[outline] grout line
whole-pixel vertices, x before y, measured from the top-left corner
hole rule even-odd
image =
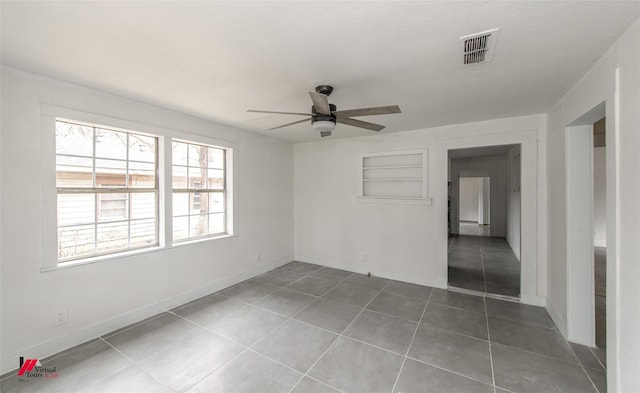
[[[300,382],[313,368],[335,345],[342,337],[347,337],[340,334],[338,336],[327,348],[316,360],[309,368],[307,371],[294,386],[290,389],[288,393],[290,393]],[[364,311],[375,298],[381,293],[384,288],[386,288],[390,280],[385,283],[385,284],[371,299],[360,311],[353,319],[345,328],[342,332],[346,332]]]
[[[480,259],[482,267],[483,273],[484,292],[487,293],[488,293],[487,284],[485,267],[483,253],[483,248],[484,247],[480,246]]]
[[[491,337],[489,325],[489,317],[486,305],[485,299],[483,297],[483,301],[485,308],[485,316],[487,331],[487,338],[489,345],[489,353],[491,369],[492,383],[493,383],[494,393],[496,393],[495,371],[494,368],[493,357],[491,343]]]
[[[596,393],[607,393],[605,392],[599,392],[599,390],[596,385],[594,381],[586,370],[585,366],[582,363],[582,362],[575,351],[571,345],[569,345],[570,349],[574,356],[578,361],[578,365],[580,366],[590,382],[594,388]]]
[[[157,382],[163,386],[165,386],[168,390],[173,391],[169,386],[150,373],[146,370],[139,364],[131,358],[125,354],[105,339],[101,337],[98,338],[101,340],[119,354],[126,359],[132,363],[128,367],[132,365],[138,368]],[[105,377],[87,386],[90,387],[97,383],[104,380],[108,377]],[[126,367],[108,376],[112,376],[125,369]]]
[[[426,302],[419,320],[414,331],[411,341],[405,352],[401,366],[399,370],[392,388],[391,393],[393,393],[399,380],[400,376],[402,372],[408,356],[410,350],[414,342],[417,332],[424,317],[424,315],[429,304],[432,295],[434,290],[432,289],[430,292]]]
[[[607,367],[604,364],[592,349],[593,348],[588,348],[590,352],[592,355],[601,366],[604,370],[606,374],[607,371]],[[606,347],[605,350],[606,352]]]

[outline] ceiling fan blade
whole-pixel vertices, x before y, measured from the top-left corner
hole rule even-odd
[[[338,123],[349,125],[356,127],[368,129],[374,131],[380,131],[385,128],[385,126],[372,123],[346,117],[336,117],[337,124]]]
[[[390,106],[374,107],[347,110],[335,111],[334,114],[337,117],[355,117],[364,116],[377,115],[390,114],[401,113],[399,106],[395,105]]]
[[[287,112],[272,111],[254,110],[247,110],[247,112],[258,113],[276,114],[293,115],[299,115],[308,116],[311,114],[307,113]]]
[[[310,97],[313,102],[313,106],[314,106],[317,113],[325,115],[331,115],[330,107],[327,96],[323,94],[314,92],[309,92]]]
[[[270,130],[274,130],[289,126],[305,122],[310,120],[312,118],[307,118],[305,119],[293,122],[279,126],[268,129]]]
[[[320,134],[321,137],[327,137],[332,135],[332,132],[330,131],[321,131]]]

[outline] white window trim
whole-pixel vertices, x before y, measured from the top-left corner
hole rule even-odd
[[[388,204],[421,205],[432,206],[432,198],[428,196],[428,149],[414,149],[412,150],[404,150],[376,152],[363,153],[359,155],[358,168],[358,186],[359,194],[355,197],[355,201],[361,203]],[[422,154],[422,193],[421,197],[378,197],[364,196],[364,168],[363,163],[365,158],[372,157],[406,155],[412,155],[415,154]]]
[[[42,255],[41,262],[36,262],[33,270],[44,272],[126,257],[151,252],[157,252],[170,248],[237,236],[239,230],[237,205],[238,197],[235,191],[238,179],[238,143],[180,131],[150,124],[141,123],[124,119],[45,104],[40,104],[41,168],[41,223],[39,236],[42,242]],[[159,182],[158,191],[160,208],[158,214],[158,246],[137,250],[131,250],[59,263],[57,255],[57,201],[56,174],[55,126],[56,120],[61,120],[99,125],[116,130],[145,133],[158,137],[158,172]],[[227,198],[231,202],[227,209],[227,233],[222,235],[195,239],[172,244],[172,156],[172,139],[179,139],[229,149],[226,154],[227,176]]]

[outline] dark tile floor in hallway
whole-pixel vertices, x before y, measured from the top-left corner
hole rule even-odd
[[[293,262],[272,271],[43,360],[43,366],[56,367],[59,376],[56,380],[37,379],[21,383],[16,375],[9,375],[1,383],[2,392],[226,392],[295,393],[348,392],[421,393],[425,392],[462,393],[597,392],[605,372],[588,348],[570,345],[565,341],[543,308],[362,275],[300,262]]]
[[[520,263],[509,245],[504,238],[473,236],[457,235],[449,239],[448,264],[448,275],[449,285],[453,287],[506,296],[519,297],[520,293]]]

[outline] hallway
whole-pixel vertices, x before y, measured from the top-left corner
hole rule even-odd
[[[449,239],[448,262],[448,284],[453,287],[506,296],[519,297],[520,293],[520,263],[505,239],[500,238],[457,235]]]

